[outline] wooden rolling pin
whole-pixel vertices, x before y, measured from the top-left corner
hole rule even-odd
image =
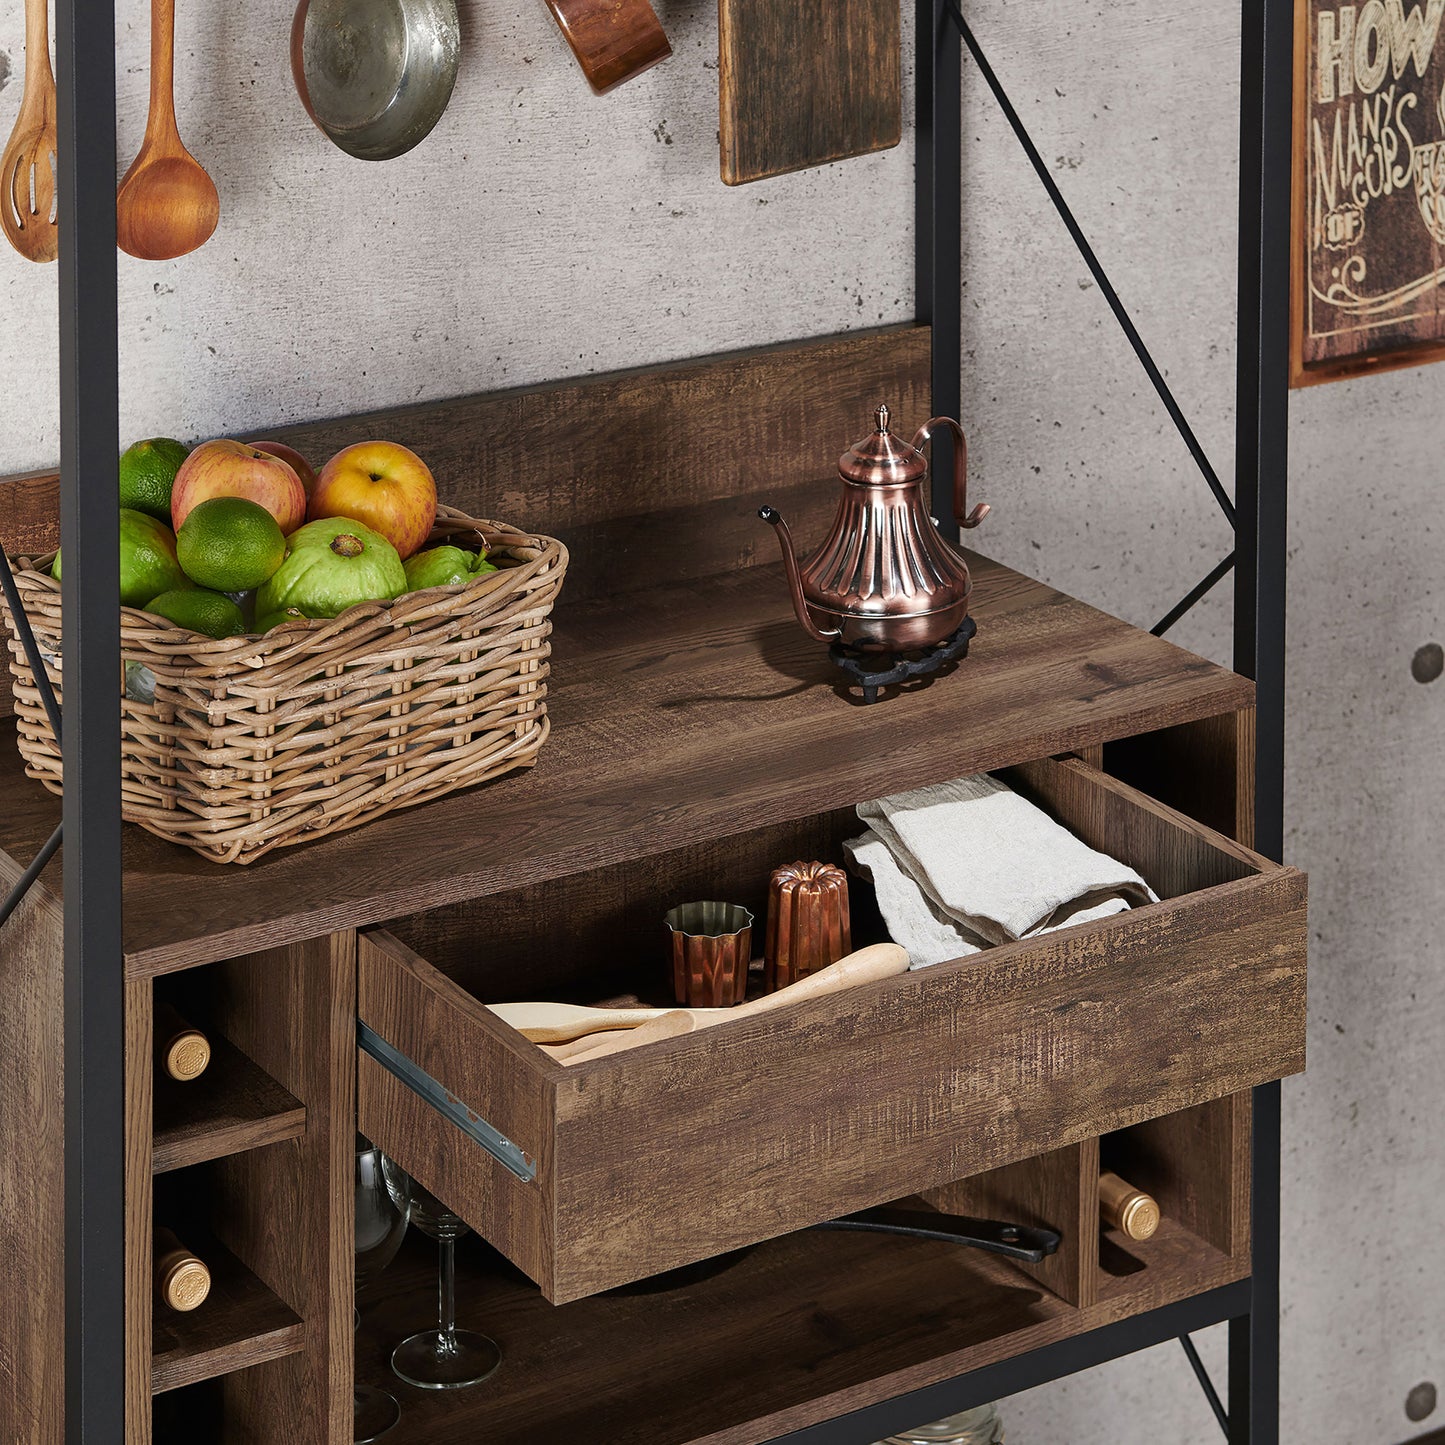
[[[599,1009],[559,1003],[525,1002],[489,1005],[493,1013],[535,1043],[564,1043],[603,1031],[633,1029],[668,1014],[681,1013],[690,1016],[696,1029],[794,1004],[907,972],[910,960],[906,950],[890,942],[861,949],[786,988],[733,1007],[694,1009]]]

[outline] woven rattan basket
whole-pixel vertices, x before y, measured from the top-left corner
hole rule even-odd
[[[263,637],[206,638],[133,608],[120,609],[127,684],[121,705],[124,818],[219,862],[251,862],[276,848],[308,841],[534,763],[549,731],[546,702],[552,607],[568,566],[563,544],[441,507],[431,543],[485,541],[498,571],[469,582],[353,607],[334,619],[290,621]],[[29,774],[59,793],[63,776],[59,750],[7,608],[20,749]],[[61,595],[44,559],[19,559],[16,582],[53,683],[61,691]]]

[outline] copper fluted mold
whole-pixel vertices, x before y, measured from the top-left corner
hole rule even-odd
[[[675,999],[685,1007],[729,1007],[743,1002],[746,994],[751,955],[751,927],[754,916],[743,906],[716,901],[701,901],[678,905],[664,916],[670,935]]]
[[[800,861],[776,868],[771,875],[765,951],[765,988],[769,992],[788,986],[852,953],[848,884],[845,872],[834,864]]]
[[[948,429],[953,440],[955,519],[961,528],[974,528],[990,510],[986,503],[967,510],[966,486],[967,448],[961,425],[949,417],[932,418],[907,444],[889,431],[889,408],[882,404],[875,413],[875,431],[840,457],[841,498],[829,535],[807,561],[799,563],[786,522],[773,507],[763,506],[759,515],[777,530],[796,613],[803,627],[817,640],[869,651],[900,653],[934,646],[954,634],[967,616],[972,583],[963,555],[943,537],[930,515],[927,461],[921,449],[940,427]]]

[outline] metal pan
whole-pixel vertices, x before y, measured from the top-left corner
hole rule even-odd
[[[293,22],[291,52],[294,81],[307,112],[324,134],[346,153],[363,160],[387,160],[403,155],[427,136],[445,111],[453,90],[460,58],[460,28],[455,0],[300,0]]]

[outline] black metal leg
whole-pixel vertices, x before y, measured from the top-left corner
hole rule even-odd
[[[115,212],[114,0],[57,0],[60,429],[64,636],[64,975],[66,1439],[69,1445],[121,1445],[124,1439],[125,1341],[123,977],[121,936],[119,552],[116,465],[118,446],[117,282]]]
[[[945,0],[919,0],[917,7],[917,54],[915,230],[916,311],[919,321],[932,327],[931,414],[958,417],[961,407],[961,82],[962,46]],[[934,515],[943,520],[953,517],[952,455],[948,448],[940,448],[932,459],[932,503]]]

